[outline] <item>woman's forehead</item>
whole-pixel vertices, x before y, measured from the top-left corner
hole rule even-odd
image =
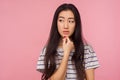
[[[62,19],[67,18],[74,19],[74,15],[72,11],[70,10],[63,10],[65,11],[61,11],[58,16],[58,18],[64,18]]]

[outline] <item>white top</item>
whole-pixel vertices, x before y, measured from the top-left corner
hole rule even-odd
[[[84,53],[85,52],[84,58],[85,62],[85,69],[87,69],[96,68],[100,66],[97,58],[96,54],[93,49],[90,45],[85,45],[84,51],[85,49]],[[71,60],[73,53],[76,51],[72,50],[70,54],[70,56],[68,62],[67,70],[66,75],[66,80],[77,80],[77,75],[75,74],[77,74],[74,63],[73,64]],[[44,69],[44,59],[46,48],[45,48],[41,51],[37,64],[37,70],[43,73]],[[58,48],[57,51],[57,56],[58,56],[56,60],[56,64],[57,66],[56,67],[58,68],[61,62],[63,55],[63,49],[62,48]]]

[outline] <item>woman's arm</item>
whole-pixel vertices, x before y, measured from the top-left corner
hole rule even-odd
[[[64,55],[64,56],[59,67],[56,71],[51,77],[50,80],[65,80],[65,78],[67,67],[69,55]],[[68,52],[64,52],[64,54],[70,54]]]
[[[94,80],[94,69],[86,69],[85,72],[86,72],[86,76],[87,80]]]
[[[63,39],[63,45],[64,55],[61,62],[59,67],[55,72],[50,78],[50,80],[65,80],[66,73],[68,62],[70,52],[73,48],[74,46],[72,41],[69,41],[71,40],[67,37]]]

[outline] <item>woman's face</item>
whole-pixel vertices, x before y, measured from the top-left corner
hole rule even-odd
[[[61,11],[58,16],[57,24],[59,35],[60,33],[61,37],[67,36],[70,37],[73,33],[75,29],[75,20],[73,12],[70,10],[64,10],[66,11]]]

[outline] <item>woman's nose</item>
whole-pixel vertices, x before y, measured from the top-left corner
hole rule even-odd
[[[68,22],[66,21],[64,25],[64,28],[67,29],[68,29]]]

